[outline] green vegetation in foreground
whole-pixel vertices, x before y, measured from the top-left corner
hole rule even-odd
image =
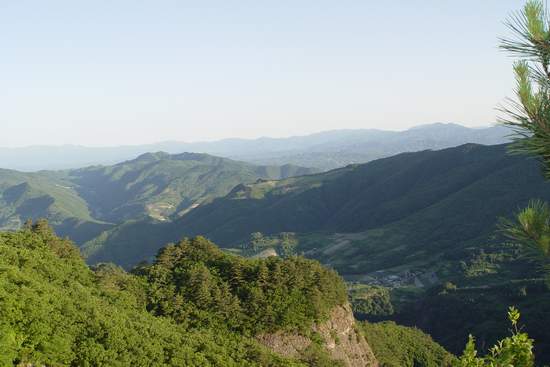
[[[51,367],[68,365],[77,366],[246,366],[333,367],[340,364],[330,359],[326,349],[311,330],[312,323],[325,320],[333,307],[346,302],[346,290],[338,275],[314,261],[296,257],[287,258],[247,259],[224,253],[203,237],[188,239],[162,249],[153,264],[142,264],[129,273],[112,264],[100,264],[92,270],[84,264],[77,249],[67,240],[55,236],[44,220],[16,232],[0,232],[0,365],[13,366],[29,363]],[[451,357],[419,331],[394,325],[375,324],[374,330],[365,324],[362,328],[367,335],[377,335],[371,343],[380,359],[389,363],[393,360],[416,361],[415,366],[427,367]],[[308,336],[313,342],[298,359],[292,360],[275,355],[256,342],[254,335],[277,331],[293,332]],[[402,349],[397,357],[390,359],[386,353],[392,349],[397,335],[401,335]]]
[[[184,240],[175,245],[169,245],[161,250],[153,264],[138,267],[133,272],[146,279],[149,288],[147,308],[156,316],[167,316],[189,327],[208,327],[223,328],[251,335],[279,330],[308,332],[313,322],[325,321],[334,307],[347,302],[346,289],[341,279],[335,272],[324,267],[317,262],[298,257],[283,259],[276,257],[270,257],[266,259],[246,259],[225,253],[205,238],[199,237]]]
[[[441,346],[432,340],[430,336],[415,328],[400,326],[391,321],[375,323],[363,322],[359,323],[359,328],[366,338],[382,367],[449,367],[457,359],[453,355],[449,353]]]
[[[436,287],[419,296],[415,302],[401,306],[391,319],[401,324],[408,325],[415,325],[427,333],[450,352],[460,354],[463,349],[469,334],[475,335],[478,349],[482,353],[488,353],[490,347],[506,336],[509,325],[504,316],[509,306],[514,305],[523,312],[522,329],[534,339],[534,351],[538,362],[542,364],[550,362],[550,330],[542,325],[550,324],[550,309],[544,305],[550,304],[550,293],[540,278],[539,280],[510,281],[500,285],[491,285],[474,287],[462,286],[461,284]]]
[[[221,283],[229,274],[221,271],[244,260],[222,254],[204,239],[190,240],[164,250],[154,265],[138,269],[146,277],[129,274],[117,267],[102,264],[93,272],[84,264],[77,250],[69,241],[56,237],[44,221],[38,223],[19,232],[0,232],[0,364],[7,366],[25,363],[49,366],[240,366],[303,366],[316,359],[323,360],[322,353],[305,356],[303,361],[293,361],[275,356],[247,336],[257,330],[302,327],[325,315],[327,309],[342,300],[342,285],[336,275],[312,261],[298,259],[273,262],[244,261],[243,275],[251,284],[229,289],[226,284],[239,284],[237,272],[231,273],[234,282]],[[221,317],[230,306],[240,309],[231,323],[222,322]],[[260,305],[266,306],[265,310],[252,310],[252,301],[239,298],[246,295],[259,298]],[[279,266],[285,273],[281,282],[277,281],[275,269]],[[295,278],[312,291],[307,292],[292,283]],[[270,312],[266,301],[274,301]],[[328,288],[327,298],[323,293]]]
[[[549,53],[550,49],[550,19],[546,4],[539,0],[528,0],[522,11],[508,21],[509,28],[515,33],[515,37],[502,40],[501,47],[520,60],[513,64],[517,83],[516,94],[518,102],[513,103],[509,108],[504,109],[508,116],[504,124],[514,129],[517,134],[515,144],[511,146],[514,151],[535,156],[541,161],[546,178],[550,180],[550,106],[549,102],[550,94],[549,84],[550,78]],[[505,221],[502,230],[505,236],[517,243],[521,244],[538,265],[540,272],[546,277],[547,285],[550,284],[550,207],[541,200],[534,200],[523,210],[518,213],[515,221]],[[533,342],[518,326],[520,313],[512,306],[507,314],[512,325],[512,335],[502,340],[492,348],[487,356],[478,359],[474,338],[470,336],[466,349],[461,359],[461,366],[521,366],[529,367],[534,365]],[[548,303],[539,300],[537,310],[541,315],[545,313]],[[526,296],[528,292],[526,286],[520,290],[520,294]],[[547,322],[537,324],[537,329],[544,328]],[[543,340],[548,343],[549,337]]]
[[[250,365],[265,366],[334,365],[323,349],[314,345],[306,350],[300,361],[287,360],[273,355],[255,342],[253,336],[258,333],[281,330],[308,333],[313,322],[325,320],[333,306],[347,302],[345,288],[337,274],[314,261],[294,257],[284,260],[277,258],[249,260],[224,253],[204,238],[185,240],[162,250],[153,264],[139,266],[132,275],[113,265],[99,265],[93,272],[83,263],[77,249],[68,241],[56,237],[46,223],[42,221],[18,232],[0,233],[0,352],[3,364],[34,363],[49,366],[72,365],[104,365],[121,366],[134,365],[239,366]]]
[[[518,324],[520,313],[516,308],[510,307],[508,313],[508,317],[512,325],[511,336],[505,338],[501,340],[491,348],[489,353],[485,356],[478,356],[478,352],[475,345],[475,339],[471,334],[465,349],[456,366],[459,367],[491,367],[506,366],[533,367],[535,363],[533,352],[533,341],[526,333],[522,332]]]

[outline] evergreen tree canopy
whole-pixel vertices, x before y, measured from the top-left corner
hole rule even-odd
[[[252,339],[224,328],[186,328],[187,311],[191,310],[192,320],[209,320],[224,316],[237,330],[238,319],[227,313],[239,306],[238,299],[220,280],[215,268],[208,266],[224,259],[211,242],[194,239],[197,249],[188,248],[184,275],[169,274],[180,262],[173,252],[184,248],[175,246],[160,253],[156,265],[149,268],[151,278],[158,281],[151,286],[140,277],[127,273],[122,268],[103,263],[92,270],[87,267],[70,241],[58,238],[43,220],[16,232],[0,232],[0,366],[34,365],[39,366],[228,366],[306,366],[301,362],[282,358],[274,355]],[[152,308],[156,288],[160,303],[153,307],[175,317],[156,317],[147,311],[146,307]],[[164,298],[171,287],[177,289],[186,288],[185,299],[178,293],[169,304]],[[213,306],[215,311],[207,310],[208,305]],[[162,283],[161,279],[175,283]]]
[[[292,257],[285,259],[270,257],[266,259],[246,259],[225,253],[208,240],[200,236],[192,239],[186,239],[175,245],[169,245],[160,251],[154,264],[135,268],[134,273],[143,277],[149,285],[148,298],[148,308],[155,314],[161,316],[169,316],[191,327],[215,326],[252,334],[264,331],[287,330],[309,330],[313,322],[325,320],[333,308],[347,301],[347,293],[343,282],[336,272],[325,268],[317,262],[299,257]]]
[[[517,134],[513,150],[517,152],[526,153],[536,156],[541,160],[546,178],[550,180],[550,19],[548,11],[541,0],[529,0],[525,5],[522,12],[518,13],[507,24],[516,35],[516,39],[503,39],[500,47],[520,59],[513,64],[517,83],[516,90],[517,101],[510,101],[510,107],[503,110],[510,116],[502,122],[513,128]],[[531,250],[535,250],[536,256],[542,264],[542,268],[550,279],[550,211],[547,204],[540,201],[532,201],[527,208],[517,213],[515,221],[504,221],[503,230],[506,236],[524,245]]]
[[[509,116],[503,119],[503,123],[513,128],[516,133],[516,142],[513,146],[515,151],[527,153],[539,157],[543,163],[546,177],[550,179],[550,20],[547,10],[541,0],[529,0],[525,5],[523,11],[515,15],[507,24],[517,37],[513,39],[502,39],[501,48],[507,51],[512,55],[520,59],[514,63],[514,70],[517,84],[516,89],[517,101],[510,101],[510,106],[502,110]]]

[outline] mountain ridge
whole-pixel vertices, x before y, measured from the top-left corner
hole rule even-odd
[[[0,148],[0,167],[26,171],[34,171],[48,169],[73,169],[93,165],[110,165],[128,160],[147,152],[162,151],[172,154],[188,151],[211,154],[252,163],[282,165],[287,163],[326,170],[353,163],[361,163],[407,151],[444,148],[469,142],[485,144],[494,144],[507,142],[509,131],[500,126],[480,128],[470,128],[455,124],[434,123],[419,126],[403,131],[394,131],[370,129],[347,129],[326,131],[307,135],[282,138],[273,138],[265,137],[254,139],[231,138],[216,141],[190,143],[175,141],[167,141],[151,144],[108,147],[88,147],[77,145],[51,146],[34,146],[14,148]],[[430,139],[418,138],[417,133]],[[454,131],[453,135],[444,131]]]
[[[311,173],[311,169],[291,165],[279,166],[260,166],[200,153],[181,153],[174,156],[164,152],[144,153],[136,158],[110,166],[92,166],[78,169],[61,171],[42,171],[30,173],[4,169],[0,170],[0,229],[17,229],[28,219],[48,218],[60,235],[69,236],[78,243],[83,243],[102,231],[126,220],[133,220],[148,216],[161,220],[170,220],[218,196],[223,196],[239,183]]]

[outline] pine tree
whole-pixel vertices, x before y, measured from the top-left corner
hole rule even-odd
[[[257,272],[256,281],[256,282],[259,286],[263,288],[268,283],[269,279],[269,270],[264,261],[263,261],[259,264]]]
[[[243,262],[239,260],[237,260],[233,263],[231,265],[230,277],[230,281],[231,289],[236,290],[238,290],[243,284],[245,280],[244,279],[244,269]]]
[[[539,157],[542,161],[546,177],[550,179],[550,19],[542,1],[538,0],[530,0],[525,5],[523,11],[510,19],[507,24],[516,35],[515,39],[503,39],[500,47],[519,59],[514,64],[514,70],[517,84],[516,89],[516,95],[517,101],[510,100],[509,106],[502,109],[508,117],[501,120],[504,124],[512,128],[516,134],[513,148],[515,152],[525,153]]]
[[[190,286],[191,295],[193,300],[198,307],[202,309],[206,309],[209,307],[212,298],[211,293],[215,285],[211,279],[210,273],[207,267],[201,264],[195,267],[191,272],[189,280]]]
[[[512,151],[537,156],[542,162],[545,177],[550,179],[550,19],[542,1],[536,0],[528,0],[522,11],[513,17],[507,24],[517,37],[516,39],[502,39],[501,48],[520,58],[513,64],[517,83],[516,90],[517,101],[509,101],[509,107],[502,109],[509,116],[501,121],[516,132]],[[456,365],[460,367],[484,367],[513,366],[534,367],[533,342],[526,333],[522,333],[518,327],[519,311],[512,307],[509,311],[508,315],[513,327],[511,336],[500,341],[492,348],[487,356],[479,357],[475,345],[475,339],[470,335],[465,351]],[[501,228],[506,236],[524,245],[529,249],[536,251],[540,260],[547,264],[550,259],[550,210],[547,204],[533,200],[528,207],[517,214],[515,222],[505,220]]]
[[[538,157],[541,161],[545,177],[550,180],[550,18],[543,2],[538,0],[529,0],[524,6],[523,11],[513,17],[507,24],[517,37],[513,39],[503,39],[500,47],[519,59],[513,64],[517,84],[516,89],[516,101],[509,101],[509,106],[502,110],[509,116],[501,121],[515,131],[515,141],[511,148],[513,152],[525,153]],[[527,208],[517,213],[515,221],[504,221],[502,225],[503,232],[507,237],[520,243],[535,254],[547,276],[550,286],[550,211],[547,204],[537,201],[532,201]]]

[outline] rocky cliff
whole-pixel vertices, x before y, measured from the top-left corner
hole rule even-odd
[[[312,335],[320,336],[319,340],[314,341],[312,337],[303,335],[279,332],[271,334],[263,334],[257,337],[258,341],[280,355],[288,357],[298,357],[313,343],[318,342],[325,349],[333,360],[340,361],[345,367],[378,367],[379,365],[372,351],[365,338],[356,330],[355,321],[350,305],[348,304],[342,306],[338,306],[333,309],[328,320],[312,327]]]

